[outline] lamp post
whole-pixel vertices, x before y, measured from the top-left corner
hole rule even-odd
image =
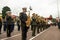
[[[58,18],[60,18],[59,15],[59,5],[58,0],[57,1],[57,8]]]

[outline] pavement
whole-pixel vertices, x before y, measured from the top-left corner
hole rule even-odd
[[[55,27],[56,26],[51,26],[51,27],[43,31],[38,34],[36,32],[36,36],[34,37],[32,37],[32,32],[29,28],[27,35],[27,40],[60,40],[60,31],[57,26]],[[6,38],[6,32],[3,32],[2,30],[2,34],[0,36],[0,40],[21,40],[21,36],[22,38],[21,34],[21,30],[19,31],[17,30],[17,26],[15,26],[15,28],[11,35],[12,36],[8,38],[7,36]]]

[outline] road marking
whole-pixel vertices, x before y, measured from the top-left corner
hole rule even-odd
[[[1,35],[5,35],[6,34],[6,30],[4,33],[3,31]],[[14,28],[14,33],[16,29],[17,28]],[[17,32],[17,31],[16,30],[16,32]]]
[[[22,35],[20,34],[16,35],[15,35],[11,37],[0,39],[3,40],[4,40],[15,37],[19,35]]]
[[[5,32],[4,32],[0,35],[5,35],[7,33]],[[14,32],[15,32],[15,31],[14,30]],[[16,32],[17,32],[17,31],[16,30]]]
[[[11,37],[1,39],[1,40],[5,40],[11,38],[21,35],[22,34],[17,34],[19,35],[15,35]],[[29,31],[28,33],[32,32],[33,31]]]
[[[42,32],[41,32],[34,37],[33,37],[28,40],[32,40],[40,35],[48,30],[50,28],[47,29]]]

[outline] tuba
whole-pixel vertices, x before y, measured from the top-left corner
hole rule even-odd
[[[27,16],[26,26],[29,27],[31,23],[30,12],[29,13]]]

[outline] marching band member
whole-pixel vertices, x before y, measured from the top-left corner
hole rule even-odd
[[[1,35],[2,24],[2,19],[0,17],[0,33]]]
[[[12,20],[11,15],[11,11],[7,11],[6,13],[7,15],[6,16],[7,28],[7,37],[11,37],[11,24]]]
[[[20,17],[21,23],[22,35],[22,40],[26,40],[27,36],[27,25],[26,27],[27,16],[26,11],[27,13],[27,8],[22,8],[23,12],[20,13]]]
[[[36,28],[37,25],[36,20],[36,14],[34,12],[32,15],[31,27],[32,27],[32,36],[35,36]]]
[[[41,20],[40,16],[38,16],[37,21],[37,33],[41,33],[39,32],[42,31],[41,24]]]

